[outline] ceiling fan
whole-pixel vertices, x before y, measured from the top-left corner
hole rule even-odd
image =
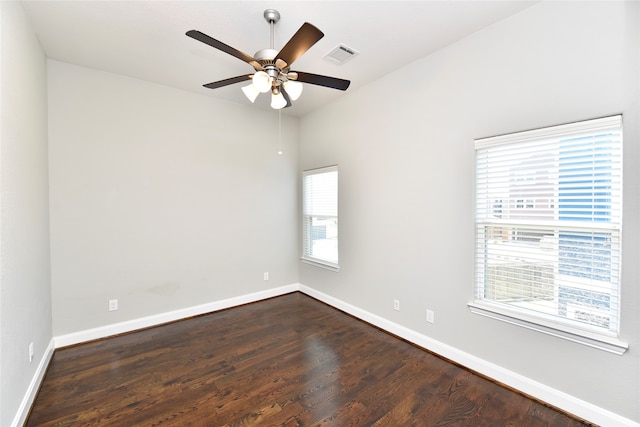
[[[274,49],[274,28],[280,17],[279,11],[272,9],[266,9],[263,16],[271,26],[270,48],[257,51],[253,57],[223,43],[197,30],[189,30],[186,35],[246,62],[253,67],[255,72],[205,84],[203,86],[212,89],[251,80],[249,85],[241,88],[250,101],[254,102],[259,94],[271,91],[272,95],[271,106],[274,110],[292,106],[291,101],[298,99],[302,91],[302,82],[345,91],[349,86],[351,81],[342,79],[298,71],[291,71],[290,66],[311,47],[325,35],[310,23],[305,22],[279,52]]]

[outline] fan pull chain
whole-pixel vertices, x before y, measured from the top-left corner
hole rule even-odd
[[[279,139],[278,137],[279,143],[279,147],[278,154],[281,155],[283,154],[282,147],[282,138],[281,119],[281,109],[279,109],[278,112],[278,123]]]

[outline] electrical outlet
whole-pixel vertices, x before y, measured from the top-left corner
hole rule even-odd
[[[29,358],[29,362],[32,362],[34,357],[34,345],[32,341],[29,345],[28,350]]]
[[[427,309],[426,312],[426,321],[430,323],[434,323],[434,311]]]
[[[118,300],[116,299],[111,299],[113,300],[109,300],[109,307],[108,305],[109,311],[114,311],[118,310]]]
[[[401,310],[400,309],[400,304],[399,300],[395,299],[393,301],[393,309],[397,311]]]
[[[268,272],[264,272],[263,276],[264,280],[264,281],[268,281],[269,279],[269,274]]]

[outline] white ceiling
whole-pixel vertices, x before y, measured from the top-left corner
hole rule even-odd
[[[252,72],[252,67],[240,60],[186,36],[185,31],[196,29],[251,56],[270,45],[270,28],[263,16],[264,9],[277,9],[282,16],[275,28],[275,47],[278,51],[306,20],[317,27],[326,35],[292,65],[292,70],[303,71],[351,80],[350,92],[487,26],[522,10],[534,3],[529,1],[184,1],[50,1],[24,1],[23,5],[48,57],[62,61],[132,77],[243,104],[250,104],[240,89],[241,83],[218,89],[203,89],[203,84]],[[292,107],[284,110],[288,115],[302,116],[343,95],[342,91],[306,84],[302,96]],[[361,52],[358,56],[339,66],[322,58],[341,42]],[[268,108],[269,95],[262,94],[256,102],[256,108]]]

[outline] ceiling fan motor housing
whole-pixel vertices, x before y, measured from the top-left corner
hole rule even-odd
[[[275,66],[275,57],[279,51],[271,48],[266,48],[268,49],[263,49],[259,51],[254,54],[254,58],[264,67],[271,65]]]
[[[274,86],[278,86],[291,78],[287,76],[288,70],[287,68],[283,69],[278,66],[275,58],[278,53],[278,50],[268,48],[259,51],[254,54],[254,58],[262,65],[264,71],[272,78],[272,82]]]

